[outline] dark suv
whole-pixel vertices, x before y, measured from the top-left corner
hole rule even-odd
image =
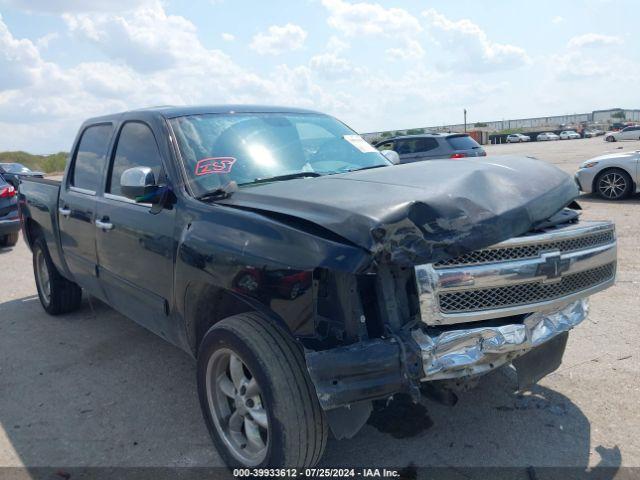
[[[0,247],[8,247],[16,244],[19,237],[20,224],[18,214],[16,190],[14,186],[9,183],[0,174]]]
[[[379,150],[392,150],[398,153],[400,159],[400,163],[408,163],[425,160],[447,158],[457,158],[486,156],[485,150],[471,137],[467,134],[451,133],[433,133],[428,134],[394,137],[375,144],[375,147]]]

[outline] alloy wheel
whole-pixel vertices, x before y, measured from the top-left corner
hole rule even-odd
[[[209,407],[213,422],[222,440],[232,455],[243,464],[249,466],[259,465],[266,458],[269,445],[269,421],[261,389],[256,379],[241,358],[230,349],[223,348],[214,352],[208,362],[206,377],[206,385]]]
[[[627,181],[622,174],[614,172],[603,175],[598,182],[598,188],[600,193],[605,197],[611,199],[618,199],[623,196],[627,189]]]
[[[45,256],[42,249],[37,249],[36,256],[36,279],[38,283],[39,288],[42,295],[46,304],[50,304],[51,292],[51,281],[48,267]]]

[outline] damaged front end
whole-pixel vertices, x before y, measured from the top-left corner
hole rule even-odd
[[[611,286],[615,280],[616,264],[616,238],[613,224],[606,222],[574,223],[554,226],[444,261],[416,266],[412,269],[381,266],[376,274],[378,313],[387,329],[379,338],[362,337],[350,345],[306,353],[306,361],[320,401],[338,438],[354,435],[367,419],[372,400],[386,398],[398,392],[411,393],[417,402],[421,394],[419,385],[429,381],[472,379],[512,362],[516,368],[520,389],[535,382],[560,366],[569,331],[585,319],[588,311],[588,296]]]

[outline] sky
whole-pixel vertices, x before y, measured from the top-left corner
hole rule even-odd
[[[588,112],[598,108],[640,108],[640,44],[637,33],[640,10],[639,0],[595,0],[516,2],[511,1],[423,0],[358,1],[346,0],[191,0],[0,0],[0,150],[24,150],[38,154],[70,149],[78,126],[88,117],[154,105],[247,103],[304,107],[334,115],[359,132],[434,126],[462,122],[463,109],[467,109],[469,122]]]

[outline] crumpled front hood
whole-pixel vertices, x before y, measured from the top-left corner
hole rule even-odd
[[[284,181],[244,188],[220,203],[265,214],[285,215],[293,225],[297,218],[318,225],[371,252],[378,262],[412,265],[438,261],[491,245],[529,231],[533,226],[555,214],[578,196],[578,188],[570,176],[550,164],[527,157],[502,156],[463,160],[434,160],[313,178]]]

